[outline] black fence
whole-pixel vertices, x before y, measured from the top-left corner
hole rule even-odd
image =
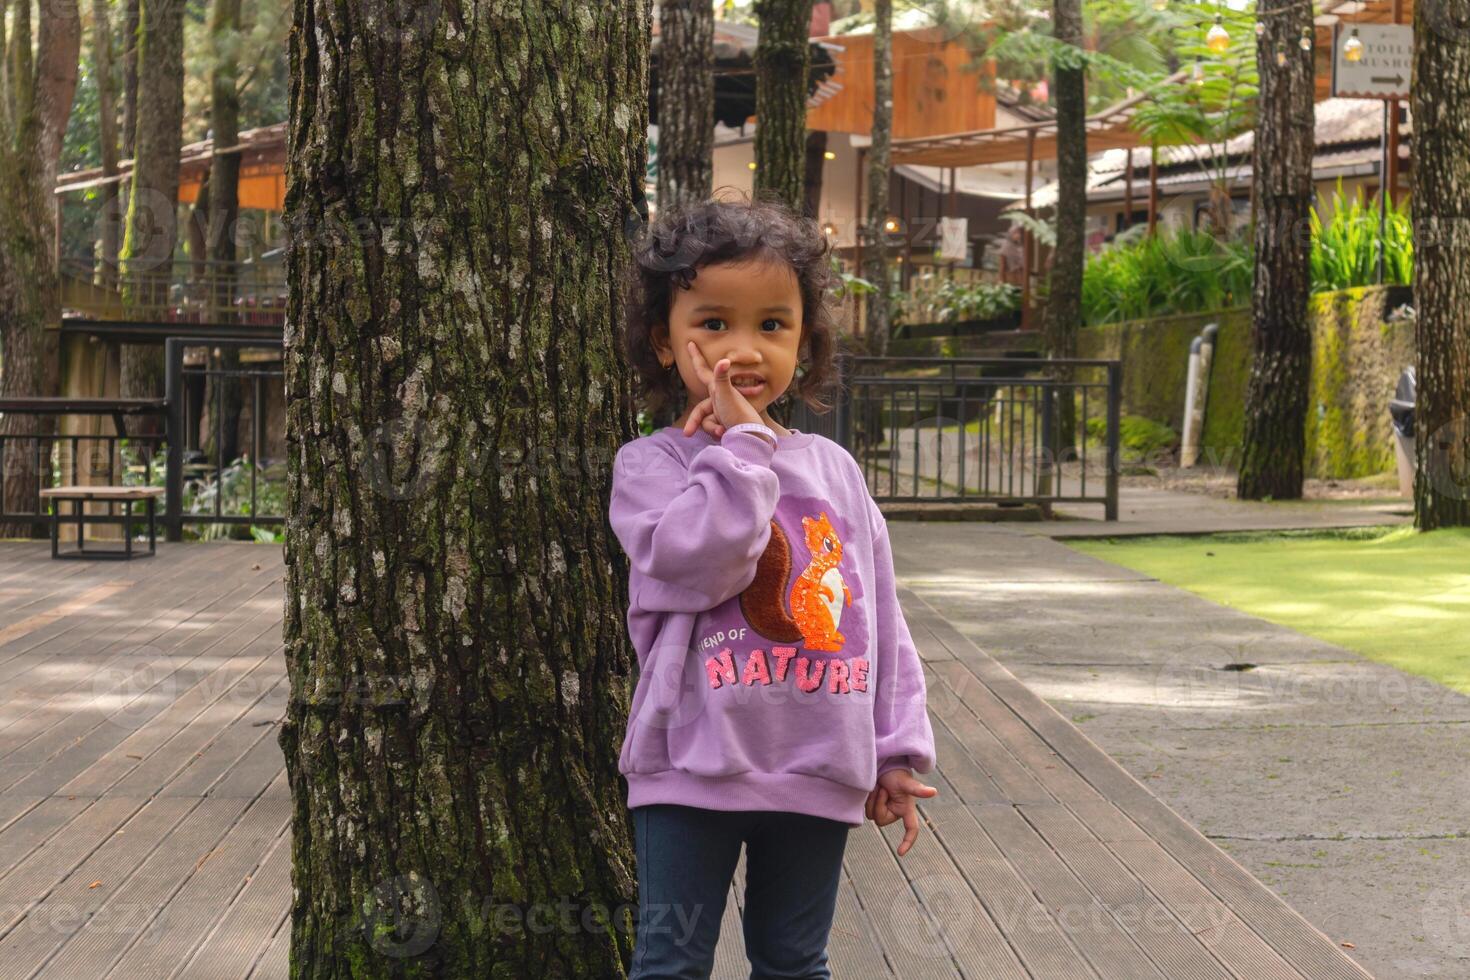
[[[1115,360],[957,357],[882,358],[844,354],[838,357],[839,383],[830,391],[836,402],[832,411],[818,414],[797,401],[786,421],[797,428],[824,434],[845,447],[861,465],[874,499],[881,502],[1013,503],[1101,503],[1107,520],[1117,520],[1121,363]],[[1070,404],[1074,422],[1069,433],[1065,431],[1064,409]]]
[[[64,485],[165,486],[166,494],[161,520],[169,541],[182,540],[185,525],[208,526],[211,534],[235,525],[266,527],[284,524],[284,458],[271,459],[270,445],[282,446],[284,385],[279,337],[169,337],[164,343],[166,396],[159,399],[77,398],[34,397],[0,400],[0,488],[0,523],[29,528],[33,534],[50,528],[49,506],[40,497],[41,489]],[[72,416],[110,419],[112,432],[41,432]],[[105,514],[90,514],[103,504],[89,503],[88,523],[126,523],[110,503]],[[249,418],[245,434],[232,425],[232,438],[226,439],[226,419]],[[52,420],[52,426],[19,422],[26,418]],[[132,529],[147,526],[145,517],[134,517]],[[226,392],[239,403],[225,410]]]

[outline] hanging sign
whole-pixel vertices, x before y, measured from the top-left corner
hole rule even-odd
[[[1339,22],[1333,50],[1333,96],[1340,97],[1392,100],[1408,98],[1413,56],[1413,30],[1412,25],[1356,23]],[[1361,47],[1351,43],[1354,31]],[[1352,53],[1359,54],[1358,60],[1349,60]]]
[[[938,260],[962,262],[968,257],[967,218],[961,217],[944,217],[940,219],[940,244],[937,256]]]

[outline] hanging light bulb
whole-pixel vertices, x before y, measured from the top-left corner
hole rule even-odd
[[[1203,85],[1205,78],[1205,74],[1202,62],[1197,58],[1192,69],[1192,80],[1195,85]]]
[[[1152,0],[1153,9],[1157,11],[1164,11],[1168,5],[1168,0]]]
[[[1312,51],[1313,41],[1312,33],[1310,28],[1304,27],[1299,42],[1299,47],[1304,51],[1308,52]]]
[[[1265,33],[1265,25],[1263,21],[1257,20],[1254,26],[1254,30],[1257,37],[1262,37]]]
[[[822,225],[822,233],[828,237],[835,237],[837,233],[837,227],[832,222],[827,222]]]
[[[1350,62],[1358,62],[1362,59],[1365,47],[1359,36],[1359,29],[1354,27],[1343,46],[1343,54],[1345,59]]]
[[[1284,67],[1287,63],[1287,57],[1284,51],[1278,51],[1276,54],[1276,62],[1279,67]]]
[[[1222,55],[1229,49],[1230,37],[1223,25],[1223,16],[1217,13],[1213,25],[1207,33],[1205,39],[1207,47],[1215,54]]]

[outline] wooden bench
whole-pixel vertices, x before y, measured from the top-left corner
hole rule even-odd
[[[165,488],[144,486],[71,485],[41,489],[40,498],[55,500],[51,515],[52,558],[113,559],[128,560],[134,557],[131,529],[133,517],[132,506],[135,501],[145,501],[148,524],[148,550],[137,555],[141,557],[154,556],[156,549],[156,501],[166,494]],[[123,527],[124,546],[122,550],[112,549],[85,551],[84,546],[84,528],[86,523],[121,523]],[[75,551],[59,552],[59,527],[62,520],[59,504],[70,500],[78,531],[78,546]],[[85,502],[90,500],[108,501],[108,515],[85,514]],[[113,513],[112,502],[123,502],[126,513],[120,517]]]

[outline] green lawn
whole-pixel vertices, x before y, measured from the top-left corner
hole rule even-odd
[[[1139,571],[1217,602],[1349,649],[1370,658],[1470,694],[1470,529],[1445,529],[1421,534],[1408,527],[1378,527],[1324,532],[1257,532],[1188,537],[1147,537],[1065,541],[1078,550]]]

